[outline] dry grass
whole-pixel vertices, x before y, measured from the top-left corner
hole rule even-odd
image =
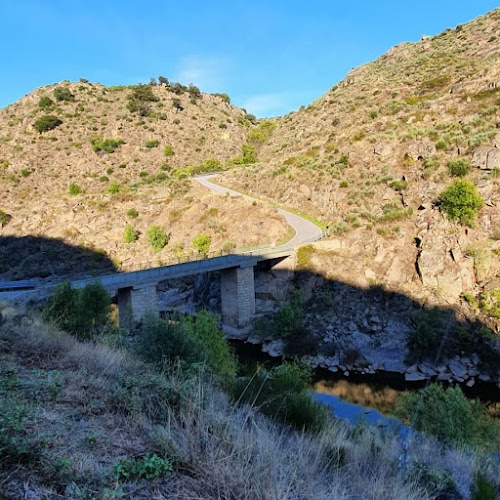
[[[15,432],[17,446],[28,451],[17,456],[0,456],[0,497],[44,499],[64,498],[197,499],[346,499],[393,500],[434,498],[415,479],[399,468],[400,444],[398,437],[379,429],[360,426],[353,429],[334,419],[321,434],[314,436],[295,432],[275,424],[248,407],[237,407],[202,374],[188,375],[177,368],[164,375],[152,371],[126,351],[99,344],[81,343],[28,314],[17,315],[0,308],[5,321],[0,328],[0,381],[9,380],[6,375],[15,373],[16,381],[7,401],[23,405],[25,410],[21,428]],[[499,477],[497,465],[469,452],[443,449],[432,440],[422,439],[411,446],[412,460],[450,473],[466,496],[475,470],[485,471],[492,478]],[[153,453],[170,459],[174,465],[174,474],[162,479],[116,482],[112,467],[124,458],[146,456]]]

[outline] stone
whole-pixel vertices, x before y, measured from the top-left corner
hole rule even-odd
[[[437,379],[437,380],[442,381],[450,381],[452,377],[450,373],[446,372],[447,373],[439,373]]]
[[[466,384],[467,387],[473,387],[475,385],[475,381],[474,379],[470,379]]]
[[[475,166],[481,169],[486,170],[490,170],[494,168],[500,168],[500,150],[495,147],[484,145],[486,146],[481,146],[476,149],[472,158],[471,163]]]
[[[427,139],[420,140],[414,141],[408,147],[407,155],[415,161],[422,160],[436,153],[436,148],[434,143]]]
[[[344,376],[348,377],[349,376],[349,372],[350,371],[346,370],[343,372]]]
[[[450,361],[448,365],[450,370],[456,379],[461,378],[463,379],[464,375],[465,375],[467,370],[466,369],[460,362],[454,359]]]
[[[413,372],[415,373],[406,373],[405,376],[405,381],[421,381],[426,379],[425,375],[422,375],[424,374],[417,372]]]
[[[375,146],[374,150],[374,154],[383,157],[391,156],[393,152],[392,146],[390,144],[384,143],[379,143]]]

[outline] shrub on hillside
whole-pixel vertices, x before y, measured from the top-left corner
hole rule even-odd
[[[107,324],[110,312],[110,299],[108,293],[100,283],[87,284],[83,289],[72,289],[70,283],[64,283],[57,286],[53,295],[48,299],[47,304],[42,313],[44,319],[54,322],[62,329],[74,335],[80,339],[88,339],[93,337],[102,331]]]
[[[304,313],[304,301],[302,293],[299,291],[295,291],[291,297],[288,305],[280,309],[276,315],[273,328],[275,336],[282,339],[286,339],[296,332],[301,331],[303,327]]]
[[[222,332],[217,327],[215,318],[205,311],[201,311],[196,318],[187,318],[179,315],[168,320],[164,320],[152,315],[146,316],[143,320],[137,346],[137,351],[145,360],[160,365],[167,364],[171,365],[179,361],[188,366],[205,363],[212,373],[221,379],[226,380],[234,376],[236,369],[236,360]]]
[[[471,168],[471,164],[466,158],[462,158],[455,159],[449,160],[447,165],[450,175],[456,177],[462,177],[466,176],[469,172]]]
[[[165,146],[163,152],[166,157],[169,157],[174,155],[174,151],[172,146],[168,144],[166,145]]]
[[[149,149],[155,148],[159,146],[159,141],[157,140],[150,140],[145,143],[145,147]]]
[[[291,363],[286,362],[281,365],[273,368],[267,372],[258,372],[251,377],[240,378],[233,385],[231,392],[234,399],[240,403],[256,406],[262,413],[300,430],[305,430],[317,432],[323,429],[329,418],[329,413],[326,407],[314,401],[308,392],[308,388],[311,380],[311,368],[303,366],[295,362]]]
[[[68,188],[68,193],[73,196],[75,196],[81,193],[82,191],[81,187],[78,185],[74,183],[71,183]]]
[[[52,100],[47,96],[42,96],[39,101],[38,105],[40,109],[45,109],[50,107],[54,104]]]
[[[53,94],[57,101],[64,101],[68,102],[76,100],[75,99],[69,88],[65,87],[58,87],[54,89]]]
[[[33,126],[40,134],[47,131],[51,130],[59,126],[63,123],[58,117],[51,115],[46,115],[39,118],[34,122]]]
[[[108,153],[112,153],[118,149],[121,145],[125,143],[125,141],[119,138],[117,139],[108,138],[104,139],[99,137],[94,137],[89,141],[91,142],[93,151],[97,153],[100,152]]]
[[[417,430],[436,436],[440,440],[447,444],[451,443],[476,445],[497,451],[500,449],[500,427],[498,422],[487,417],[484,407],[479,401],[472,401],[466,398],[458,386],[445,388],[438,384],[433,384],[416,393],[411,393],[401,397],[397,402],[397,413],[408,422]]]
[[[458,180],[442,192],[439,198],[441,210],[446,213],[449,219],[453,221],[457,221],[465,225],[473,226],[475,223],[475,219],[479,210],[483,205],[483,200],[476,188],[472,183],[464,180]]]
[[[135,242],[138,238],[138,234],[134,227],[131,225],[127,225],[124,232],[124,241],[127,243],[131,243]]]
[[[203,256],[205,256],[209,253],[210,249],[211,241],[211,236],[204,234],[199,234],[192,240],[192,244],[197,253]]]
[[[219,97],[225,102],[228,104],[230,104],[230,98],[228,94],[224,93],[215,93],[211,95],[213,95]]]
[[[146,234],[147,238],[153,249],[155,253],[159,252],[168,244],[169,236],[164,229],[157,225],[153,225],[148,229]]]
[[[138,217],[139,216],[139,212],[135,208],[131,208],[127,210],[126,214],[129,218],[134,219]]]
[[[0,228],[2,228],[4,227],[11,221],[12,217],[11,215],[0,209]]]

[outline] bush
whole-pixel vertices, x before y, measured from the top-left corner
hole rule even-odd
[[[304,311],[304,305],[303,296],[300,291],[295,291],[291,296],[289,305],[286,306],[279,310],[275,318],[273,331],[275,335],[279,338],[285,339],[292,335],[294,332],[301,331],[303,327]]]
[[[54,104],[52,100],[47,96],[42,96],[39,101],[38,105],[40,109],[45,109],[50,107]]]
[[[64,283],[57,286],[53,295],[48,299],[47,304],[42,313],[43,318],[47,320],[52,321],[64,330],[74,335],[82,340],[91,338],[102,331],[107,324],[110,312],[110,299],[108,293],[100,283],[87,284],[83,289],[72,289],[70,283]]]
[[[81,187],[78,185],[74,183],[69,184],[68,193],[73,196],[75,196],[81,193],[82,191]]]
[[[450,175],[456,177],[462,177],[466,176],[469,172],[471,168],[471,164],[467,159],[463,158],[459,158],[457,159],[449,160],[447,165]]]
[[[145,360],[160,365],[165,363],[172,364],[179,361],[188,366],[205,362],[214,375],[225,381],[229,380],[235,374],[237,363],[228,343],[225,339],[222,331],[217,328],[215,317],[205,311],[200,311],[195,319],[177,316],[166,321],[151,315],[145,317],[142,324],[137,346],[137,351]]]
[[[91,139],[91,142],[93,151],[97,153],[99,152],[112,153],[118,149],[121,145],[125,143],[125,141],[121,139],[114,139],[108,138],[106,139],[95,137]]]
[[[159,457],[155,454],[140,458],[131,458],[122,460],[113,467],[114,475],[117,481],[124,480],[135,480],[140,479],[153,480],[170,474],[173,470],[172,463],[167,459]]]
[[[149,242],[153,248],[154,252],[157,253],[161,251],[168,243],[169,237],[164,229],[157,225],[152,225],[147,231],[146,235]]]
[[[247,142],[255,144],[262,144],[266,142],[270,137],[272,133],[276,127],[276,122],[269,120],[267,120],[260,123],[259,124],[256,129],[254,129],[248,133],[247,138]]]
[[[139,216],[139,212],[134,208],[131,208],[127,210],[126,214],[129,218],[134,219],[138,217]]]
[[[124,232],[124,241],[127,243],[131,243],[135,242],[138,238],[138,234],[134,227],[130,225],[127,225]]]
[[[200,254],[204,256],[205,256],[209,253],[211,241],[211,236],[204,234],[199,234],[192,240],[193,248]]]
[[[443,319],[440,310],[436,307],[430,310],[424,309],[417,312],[412,320],[412,328],[408,340],[408,357],[411,362],[425,358],[434,356],[441,341],[441,337],[444,333],[443,328]]]
[[[223,101],[229,104],[230,104],[230,98],[228,94],[224,93],[215,93],[212,95],[220,97]]]
[[[325,406],[314,401],[308,392],[308,388],[311,380],[311,368],[303,366],[298,363],[285,363],[266,372],[259,372],[253,376],[239,379],[233,385],[231,392],[234,398],[239,402],[256,406],[263,413],[279,421],[292,426],[297,429],[315,432],[321,431],[324,427],[329,418],[329,411]]]
[[[53,94],[57,101],[67,101],[67,102],[75,100],[73,95],[67,87],[58,87],[54,89]]]
[[[11,221],[12,217],[11,215],[0,209],[0,227],[2,228],[4,227]]]
[[[163,152],[166,157],[170,157],[174,155],[174,151],[172,146],[167,144],[168,145],[165,145]]]
[[[474,481],[471,486],[471,500],[494,500],[498,499],[497,492],[494,485],[488,481],[486,477],[483,474],[479,473],[475,476]]]
[[[159,141],[157,140],[150,140],[145,143],[145,147],[149,149],[155,148],[159,146]]]
[[[435,436],[440,440],[447,444],[451,443],[477,445],[498,451],[500,435],[500,428],[497,422],[487,417],[484,408],[480,402],[467,400],[459,387],[449,387],[445,389],[440,385],[432,384],[420,391],[403,396],[397,400],[397,413],[408,422],[413,425],[415,429]]]
[[[108,192],[109,193],[113,195],[118,193],[120,191],[121,187],[120,185],[116,183],[112,183],[107,190]]]
[[[476,188],[472,183],[464,180],[458,180],[442,192],[439,198],[441,210],[446,213],[450,220],[459,222],[465,225],[473,226],[478,212],[483,205],[483,200]]]
[[[58,117],[51,115],[45,115],[36,120],[33,125],[35,129],[41,134],[42,133],[53,129],[59,126],[63,123]]]

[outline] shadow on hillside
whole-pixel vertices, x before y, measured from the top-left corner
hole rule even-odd
[[[116,270],[112,261],[103,253],[93,249],[70,245],[60,240],[33,236],[16,237],[12,236],[0,237],[0,279],[4,281],[34,278],[43,278],[53,275],[64,275],[73,276],[83,273],[92,273],[106,270],[110,272]]]
[[[376,286],[363,288],[335,280],[328,279],[318,273],[307,271],[292,271],[271,268],[268,261],[259,263],[255,269],[256,301],[260,318],[256,326],[262,339],[269,340],[269,332],[274,336],[279,335],[276,314],[271,312],[273,301],[289,296],[293,290],[303,290],[305,297],[304,303],[305,321],[286,341],[285,357],[298,357],[321,354],[327,357],[336,357],[341,365],[360,368],[374,367],[378,373],[399,376],[404,387],[404,377],[398,372],[414,364],[418,366],[415,371],[425,370],[425,365],[435,371],[431,378],[436,379],[440,368],[448,368],[452,363],[455,374],[460,374],[463,363],[471,362],[464,370],[474,372],[473,365],[477,367],[478,373],[469,378],[466,372],[463,383],[475,378],[474,389],[463,388],[473,394],[481,383],[477,375],[486,373],[493,378],[498,377],[500,368],[500,338],[481,320],[467,318],[459,308],[445,307],[426,308],[408,296]],[[204,308],[221,315],[220,286],[219,272],[205,274],[204,279],[164,282],[160,289],[174,299],[177,292],[179,300],[170,311],[175,310],[189,314]],[[415,379],[415,385],[425,384],[425,380]],[[494,384],[487,384],[491,390],[498,392]],[[249,350],[256,352],[249,343]]]

